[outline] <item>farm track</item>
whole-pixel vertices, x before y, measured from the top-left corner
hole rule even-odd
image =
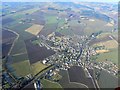
[[[115,39],[114,38],[114,37],[110,35],[109,37],[113,40],[117,41],[116,42],[117,45],[118,43],[119,42]]]
[[[2,28],[8,31],[12,32],[17,35],[17,36],[12,45],[8,53],[8,57],[9,56],[13,48],[15,43],[18,39],[19,38],[19,34],[12,30],[7,28]]]

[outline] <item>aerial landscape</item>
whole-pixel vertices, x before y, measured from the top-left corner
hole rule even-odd
[[[87,90],[100,90],[104,88],[112,88],[113,90],[119,86],[118,79],[120,76],[120,65],[118,62],[118,47],[119,43],[118,34],[119,26],[118,28],[119,12],[119,7],[118,3],[96,2],[2,2],[2,5],[0,7],[0,15],[0,20],[2,23],[2,27],[0,27],[2,35],[0,39],[0,43],[2,48],[0,53],[1,59],[1,63],[2,68],[0,68],[1,72],[0,73],[0,78],[3,80],[0,84],[4,90],[10,90],[14,88],[18,88],[18,90],[25,90],[29,88],[33,90],[56,89],[63,90],[67,88],[81,88]]]

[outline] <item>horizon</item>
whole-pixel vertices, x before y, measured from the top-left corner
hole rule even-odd
[[[37,0],[32,1],[34,0],[16,0],[18,1],[14,0],[1,0],[1,2],[103,2],[110,3],[115,2],[113,3],[117,2],[116,3],[120,1],[118,0],[39,0],[41,1]]]

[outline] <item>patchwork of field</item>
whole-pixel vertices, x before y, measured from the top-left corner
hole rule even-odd
[[[26,44],[27,51],[30,62],[32,64],[38,61],[40,61],[56,53],[54,52],[56,51],[51,50],[53,49],[48,49],[44,46],[42,47],[41,48],[38,44],[34,45],[31,40],[26,40],[25,44]]]
[[[59,80],[60,85],[64,88],[85,88],[85,90],[88,90],[86,86],[85,86],[80,83],[74,82],[70,82],[68,71],[62,70],[58,73],[62,76],[62,79]]]
[[[22,24],[16,23],[15,25],[9,26],[9,30],[10,29],[14,31],[19,34],[19,38],[18,39],[15,43],[13,48],[11,52],[11,56],[12,55],[20,53],[26,52],[26,49],[24,40],[28,39],[29,38],[33,37],[33,35],[25,31],[25,30],[31,26],[31,24]]]
[[[98,47],[101,46],[105,48],[98,50],[95,51],[100,55],[95,56],[97,57],[96,60],[98,62],[105,62],[106,60],[111,61],[116,64],[118,65],[118,42],[116,38],[116,37],[113,36],[117,36],[118,33],[116,32],[112,32],[114,33],[102,33],[99,35],[98,35],[96,39],[93,40],[88,44],[91,45],[95,47]]]
[[[94,19],[95,21],[92,22],[87,20],[80,21],[86,24],[86,27],[84,29],[84,33],[87,35],[92,35],[90,34],[94,33],[101,31],[106,32],[111,32],[114,28],[115,27],[107,26],[106,27],[107,22],[103,21],[104,20]]]
[[[40,32],[43,28],[45,26],[41,25],[32,25],[31,27],[25,30],[25,31],[30,33],[34,35],[37,35],[39,32],[40,34]]]
[[[114,29],[114,25],[111,24],[102,19],[102,17],[98,15],[98,19],[93,17],[92,19],[80,19],[80,12],[76,10],[75,12],[65,8],[70,7],[68,6],[65,7],[56,5],[55,8],[49,8],[52,4],[47,5],[44,3],[47,6],[43,7],[42,7],[38,4],[36,8],[35,8],[31,6],[25,6],[28,8],[23,8],[18,10],[17,13],[7,15],[2,18],[2,23],[3,27],[13,31],[17,33],[18,34],[18,38],[14,44],[14,45],[9,57],[8,63],[10,66],[11,72],[15,73],[17,76],[24,77],[27,75],[32,74],[33,76],[39,73],[40,75],[44,75],[51,67],[49,69],[49,64],[48,66],[41,63],[41,61],[50,56],[55,54],[56,52],[51,49],[47,49],[46,47],[40,47],[41,40],[34,40],[34,37],[35,39],[37,35],[42,35],[46,36],[51,34],[53,32],[57,32],[63,35],[69,35],[71,36],[75,34],[80,35],[88,35],[88,36],[94,33],[102,32],[102,34],[100,35],[95,39],[90,42],[90,46],[104,46],[105,48],[106,49],[96,50],[97,54],[98,53],[96,61],[101,62],[108,60],[113,62],[117,64],[118,62],[118,42],[116,41],[118,36],[117,33],[110,33]],[[68,71],[60,70],[59,74],[51,78],[61,79],[57,82],[54,82],[46,79],[42,79],[41,82],[44,88],[86,88],[84,89],[93,88],[94,86],[93,81],[89,78],[87,78],[85,73],[83,69],[79,67],[71,67]],[[2,50],[3,56],[1,57],[7,56],[8,53],[12,45],[12,44],[16,37],[17,36],[12,33],[8,31],[4,30],[2,31],[3,35]],[[107,78],[107,74],[105,77],[102,73],[100,78],[99,80],[100,86],[101,87],[109,87],[108,83],[112,81],[106,79],[102,80],[101,76]],[[10,11],[6,10],[5,12],[6,14],[10,13]],[[83,7],[78,5],[77,5],[77,7]],[[106,82],[103,80],[105,80],[108,82],[104,83],[102,82]],[[69,18],[69,20],[66,20],[66,18]],[[91,14],[93,12],[90,12],[90,16]],[[91,71],[90,74],[92,73]]]

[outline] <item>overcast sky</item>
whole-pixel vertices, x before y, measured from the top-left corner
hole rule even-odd
[[[2,2],[48,2],[52,1],[59,2],[63,2],[76,1],[83,1],[86,2],[84,1],[91,2],[116,2],[120,1],[120,0],[2,0]]]

